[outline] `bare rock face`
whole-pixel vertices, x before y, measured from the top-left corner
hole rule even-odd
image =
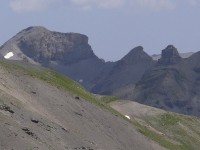
[[[168,45],[166,49],[162,50],[162,54],[161,59],[159,59],[158,63],[164,65],[170,65],[175,64],[180,62],[182,58],[180,56],[177,49],[172,45]]]
[[[89,44],[88,43],[88,37],[84,35],[76,33],[62,33],[54,32],[50,31],[43,27],[30,27],[26,29],[19,33],[21,36],[18,35],[18,41],[17,45],[24,54],[30,58],[32,58],[34,61],[42,63],[46,63],[50,61],[59,61],[59,62],[67,64],[72,63],[75,61],[85,59],[93,55],[93,53]]]

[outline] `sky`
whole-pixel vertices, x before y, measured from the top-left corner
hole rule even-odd
[[[16,34],[21,30],[30,26],[43,26],[52,31],[65,32],[73,32],[85,34],[89,37],[89,43],[97,56],[106,60],[107,61],[115,61],[120,59],[125,55],[133,48],[137,46],[144,46],[144,51],[151,55],[154,54],[160,54],[162,49],[164,49],[167,45],[172,44],[181,52],[192,52],[200,51],[200,0],[0,0],[0,46]]]

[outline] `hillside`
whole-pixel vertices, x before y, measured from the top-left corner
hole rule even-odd
[[[87,150],[114,150],[121,149],[132,150],[133,148],[139,150],[165,150],[155,142],[150,140],[139,132],[136,126],[134,126],[119,114],[110,108],[93,95],[88,92],[77,83],[68,78],[50,70],[42,68],[37,66],[16,61],[0,61],[0,75],[1,73],[0,85],[0,149],[31,150],[35,149],[42,150],[74,150],[78,149],[82,150],[86,149]]]
[[[18,61],[6,61],[0,60],[0,71],[1,75],[0,84],[0,127],[0,149],[8,149],[25,150],[29,149],[54,150],[80,149],[93,150],[106,149],[114,150],[121,149],[132,150],[133,148],[139,150],[163,150],[167,149],[174,150],[192,150],[197,149],[200,145],[199,141],[200,137],[199,132],[200,122],[198,118],[171,113],[148,106],[129,101],[116,101],[116,98],[91,94],[76,82],[66,77],[48,69]],[[127,114],[130,118],[130,120],[125,117]]]
[[[115,109],[121,113],[130,117],[130,121],[131,120],[138,123],[144,125],[142,126],[146,128],[142,130],[139,132],[143,133],[151,138],[155,140],[162,145],[172,150],[198,150],[200,145],[200,136],[199,132],[200,128],[200,120],[197,118],[189,116],[182,115],[165,111],[163,110],[140,104],[132,101],[119,100],[110,103],[111,107]],[[144,132],[145,129],[150,131]]]

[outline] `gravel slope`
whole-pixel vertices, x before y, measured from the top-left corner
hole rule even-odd
[[[19,70],[11,69],[6,69],[4,66],[0,65],[0,149],[4,150],[74,150],[78,149],[99,150],[164,150],[158,144],[152,141],[141,134],[137,130],[134,126],[118,116],[111,113],[69,92],[33,77]]]

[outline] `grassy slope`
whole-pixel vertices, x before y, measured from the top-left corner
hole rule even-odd
[[[123,117],[127,121],[128,121],[138,128],[138,131],[158,143],[162,146],[169,149],[174,150],[190,150],[197,149],[197,147],[200,147],[200,122],[197,118],[180,115],[172,113],[168,113],[160,115],[161,116],[152,117],[140,118],[148,124],[165,135],[161,135],[151,130],[144,125],[138,122],[133,120],[129,120],[121,114],[106,104],[110,102],[117,99],[115,97],[105,96],[97,96],[86,91],[81,85],[65,76],[51,70],[44,68],[28,64],[21,63],[16,61],[15,62],[11,61],[6,61],[0,60],[0,64],[12,72],[13,68],[18,71],[22,71],[27,74],[31,75],[32,77],[37,78],[44,80],[49,83],[58,87],[58,88],[62,88],[71,92],[74,94],[79,96],[111,112],[116,115]]]
[[[160,132],[163,133],[162,137],[170,140],[177,144],[174,145],[174,144],[169,147],[170,149],[174,149],[174,146],[176,146],[176,149],[179,150],[195,150],[199,149],[200,145],[200,121],[198,118],[189,116],[181,115],[179,114],[166,112],[166,113],[158,115],[159,116],[149,117],[143,118],[148,125],[154,128]]]

